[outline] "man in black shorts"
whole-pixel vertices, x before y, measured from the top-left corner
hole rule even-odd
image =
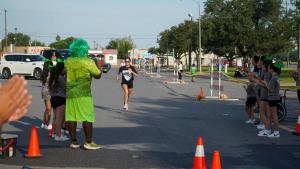
[[[138,76],[138,74],[134,66],[131,65],[130,62],[131,61],[129,57],[128,56],[125,60],[125,66],[121,66],[119,69],[117,76],[117,80],[119,80],[119,76],[121,75],[122,76],[122,80],[121,85],[124,92],[124,105],[123,109],[128,110],[128,104],[130,96],[132,93],[133,88],[133,84],[134,76]]]

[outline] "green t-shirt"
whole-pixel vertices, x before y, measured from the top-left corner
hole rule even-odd
[[[91,87],[92,77],[95,76],[99,75],[101,73],[99,69],[97,67],[95,63],[92,59],[86,57],[84,58],[68,58],[65,65],[67,73],[67,98],[92,97],[91,96]]]
[[[191,73],[192,75],[196,75],[196,67],[191,67]]]

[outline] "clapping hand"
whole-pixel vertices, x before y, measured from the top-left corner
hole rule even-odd
[[[14,121],[19,119],[22,117],[27,113],[28,109],[31,104],[32,96],[28,94],[27,86],[27,82],[23,77],[19,76],[14,76],[3,85],[0,85],[0,104],[1,102],[0,111],[0,124],[2,124],[8,121]]]

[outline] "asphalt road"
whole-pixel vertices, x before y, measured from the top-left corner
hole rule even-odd
[[[116,69],[112,69],[108,74],[104,74],[101,80],[93,80],[93,90],[96,120],[94,124],[94,141],[105,147],[95,151],[90,151],[82,149],[75,150],[68,148],[68,142],[56,142],[47,137],[47,132],[38,127],[39,143],[43,157],[36,159],[27,159],[23,157],[26,152],[32,125],[40,126],[43,113],[43,103],[40,96],[41,84],[35,80],[29,80],[29,89],[33,96],[33,102],[28,115],[17,122],[13,122],[4,126],[3,133],[18,134],[17,156],[10,159],[0,159],[0,168],[20,168],[25,165],[34,168],[145,168],[191,168],[195,150],[197,137],[202,136],[204,141],[204,146],[207,165],[210,169],[212,154],[215,149],[220,151],[223,169],[298,169],[300,165],[300,137],[294,136],[285,130],[281,130],[281,138],[277,139],[263,138],[256,136],[258,130],[253,126],[244,124],[246,117],[244,110],[244,92],[242,86],[228,82],[224,82],[225,90],[230,97],[240,98],[240,101],[204,101],[198,102],[194,99],[202,85],[207,93],[209,79],[198,79],[197,83],[182,85],[166,85],[161,82],[170,77],[160,78],[141,76],[134,81],[134,95],[129,106],[129,111],[122,111],[122,99],[120,83],[115,80]],[[84,144],[84,137],[80,124],[78,134],[80,143]],[[293,102],[291,110],[300,106]],[[295,100],[295,95],[291,94],[291,98]]]

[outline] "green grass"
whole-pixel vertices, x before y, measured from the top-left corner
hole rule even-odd
[[[280,79],[280,82],[282,86],[290,86],[294,84],[295,82],[293,78],[289,75],[289,72],[295,70],[294,68],[283,68],[279,79]],[[244,78],[234,78],[234,74],[237,69],[234,67],[228,67],[226,75],[230,76],[232,78],[237,80],[237,81],[241,80],[243,81],[246,79]],[[209,70],[208,66],[203,66],[202,69],[202,74],[204,74],[208,75],[210,73]],[[189,71],[187,70],[184,72],[189,73]],[[215,72],[216,71],[216,67],[214,67]],[[199,72],[196,74],[200,74]]]

